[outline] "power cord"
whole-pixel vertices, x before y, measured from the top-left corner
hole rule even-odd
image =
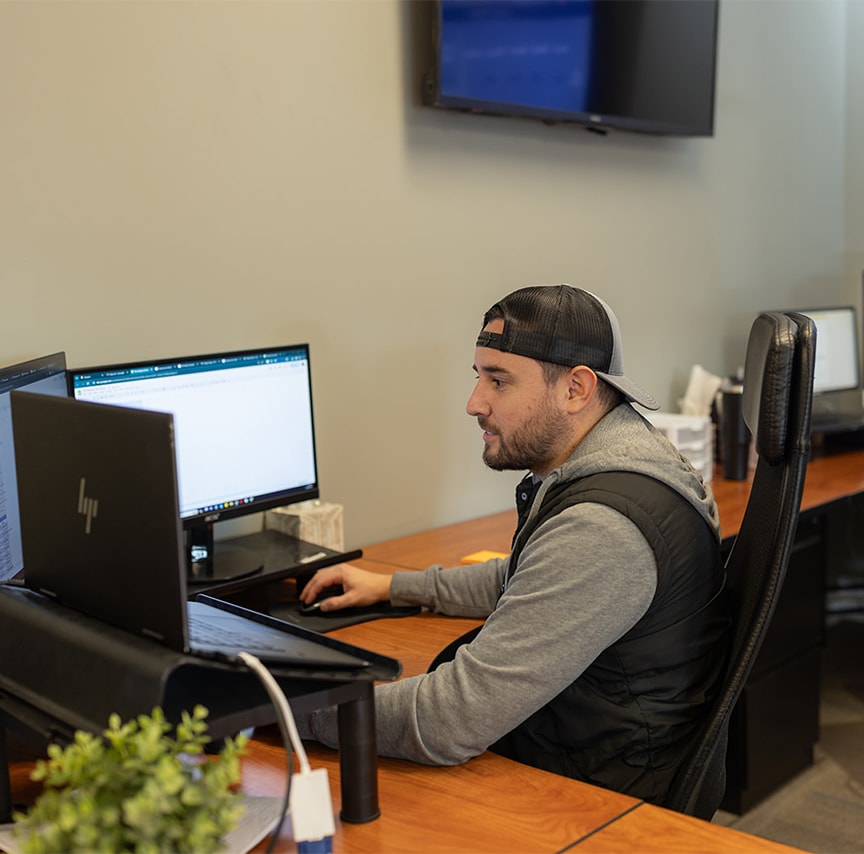
[[[267,849],[268,854],[272,851],[278,838],[287,812],[291,814],[293,837],[300,854],[332,854],[332,838],[335,831],[332,803],[326,769],[311,769],[289,704],[282,690],[270,672],[256,656],[246,652],[240,652],[237,657],[259,677],[274,706],[287,755],[287,782],[279,821],[272,834]],[[292,745],[300,766],[299,773],[293,773]]]

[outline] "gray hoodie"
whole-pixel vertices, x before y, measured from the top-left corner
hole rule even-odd
[[[569,507],[536,529],[522,550],[518,571],[503,591],[509,558],[449,569],[433,566],[422,572],[397,572],[392,579],[391,600],[394,605],[420,605],[444,615],[487,618],[483,629],[471,643],[461,647],[455,660],[431,672],[375,688],[378,754],[434,765],[459,764],[482,752],[569,686],[602,652],[635,625],[647,610],[655,593],[657,569],[653,551],[635,523],[606,505],[584,503]],[[604,417],[581,442],[568,460],[544,480],[531,506],[534,515],[550,485],[605,471],[630,471],[645,474],[666,483],[692,503],[720,537],[717,510],[708,487],[675,447],[628,404],[622,404]],[[308,724],[311,735],[330,746],[337,746],[335,709],[315,711]]]

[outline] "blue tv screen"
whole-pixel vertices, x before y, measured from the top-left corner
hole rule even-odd
[[[718,12],[718,0],[437,0],[435,67],[426,79],[426,101],[434,106],[494,114],[531,117],[551,122],[573,122],[599,130],[613,128],[650,133],[686,136],[713,136]]]

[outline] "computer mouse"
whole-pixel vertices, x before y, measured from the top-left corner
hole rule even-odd
[[[342,586],[337,584],[324,589],[316,598],[314,602],[301,605],[299,612],[301,615],[308,616],[319,614],[328,612],[321,612],[320,607],[322,602],[329,598],[343,594],[344,590]]]

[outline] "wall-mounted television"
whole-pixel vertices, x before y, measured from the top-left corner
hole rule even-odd
[[[713,136],[719,0],[436,0],[433,63],[424,80],[424,102],[430,106],[480,113],[536,118],[551,123],[575,123],[600,132],[615,129],[674,136]]]

